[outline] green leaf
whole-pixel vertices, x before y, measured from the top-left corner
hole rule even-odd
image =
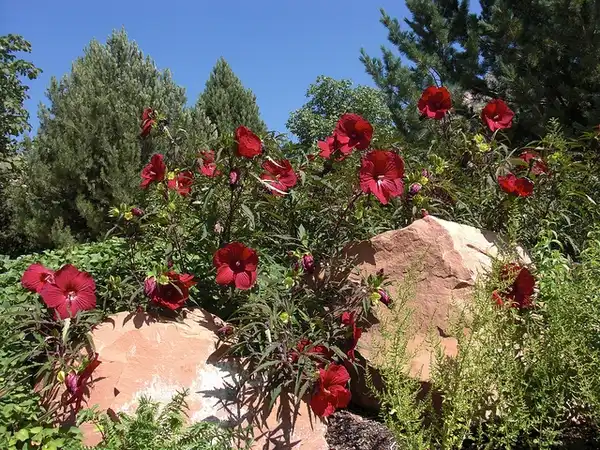
[[[15,433],[14,437],[19,441],[26,441],[29,437],[29,433],[27,429],[22,429]]]
[[[242,203],[241,207],[242,211],[246,217],[247,217],[250,222],[250,228],[253,229],[255,228],[255,221],[254,216],[249,207]]]

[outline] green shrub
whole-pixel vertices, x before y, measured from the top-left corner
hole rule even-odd
[[[438,356],[431,379],[432,394],[441,398],[441,410],[434,409],[432,396],[424,401],[416,399],[421,387],[406,375],[407,356],[399,344],[400,354],[381,368],[387,388],[378,394],[382,401],[385,420],[406,448],[422,449],[426,448],[457,449],[472,445],[478,448],[545,448],[570,446],[577,438],[596,446],[600,412],[599,393],[600,348],[598,338],[600,306],[600,243],[598,231],[593,231],[589,236],[580,264],[574,264],[553,248],[552,234],[548,233],[534,250],[539,289],[534,309],[521,311],[511,308],[499,308],[492,300],[492,292],[501,283],[496,276],[479,286],[464,316],[456,318],[454,333],[458,338],[459,354],[454,358]],[[401,328],[395,338],[402,344],[410,335]],[[463,332],[465,326],[469,327],[470,333]]]

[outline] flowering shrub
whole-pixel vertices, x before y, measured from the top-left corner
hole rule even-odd
[[[207,143],[188,161],[169,132],[168,121],[151,107],[143,111],[140,132],[143,145],[163,134],[172,143],[169,152],[153,155],[141,171],[139,203],[115,205],[111,212],[115,224],[110,234],[119,235],[110,266],[99,255],[82,266],[64,253],[44,265],[34,260],[19,268],[22,287],[38,295],[47,309],[23,291],[25,304],[35,305],[36,325],[27,334],[43,341],[38,350],[27,349],[35,359],[46,359],[45,378],[62,372],[68,396],[64,401],[79,410],[83,393],[102,357],[94,354],[81,361],[83,334],[107,313],[125,310],[177,316],[182,308],[200,306],[228,321],[216,331],[219,339],[228,343],[230,354],[243,357],[246,381],[258,380],[264,388],[261,400],[272,406],[280,395],[309,400],[313,413],[325,417],[351,402],[349,380],[358,363],[357,346],[368,323],[370,308],[379,302],[392,309],[398,300],[389,297],[384,274],[380,272],[357,285],[347,279],[353,264],[343,258],[345,245],[406,224],[430,213],[505,234],[508,242],[532,247],[545,232],[554,236],[547,245],[577,257],[594,222],[600,219],[592,194],[600,191],[597,174],[584,168],[592,159],[589,151],[577,153],[572,149],[597,147],[598,135],[589,133],[576,142],[567,142],[552,123],[547,137],[520,149],[510,146],[510,132],[515,113],[500,99],[493,100],[470,119],[454,114],[449,90],[432,86],[423,92],[418,108],[427,122],[427,131],[410,144],[376,141],[372,125],[358,114],[344,113],[327,138],[309,147],[293,145],[273,133],[259,135],[244,125]],[[525,367],[521,353],[513,354],[516,342],[522,351],[525,340],[544,355],[543,322],[560,334],[547,313],[543,292],[544,280],[540,271],[510,262],[497,268],[494,283],[478,305],[489,313],[476,330],[490,341],[464,358],[480,358],[489,368],[501,362],[489,353],[494,338],[508,340],[501,354],[511,360],[510,368],[522,381],[536,357]],[[457,428],[438,426],[448,436],[428,441],[430,446],[469,432],[478,413],[491,405],[481,384],[442,361],[434,379],[445,393],[445,408],[457,408]],[[412,384],[401,381],[397,391],[416,397]],[[485,371],[485,382],[510,383],[507,371],[498,380]],[[417,406],[407,422],[420,423],[422,408]],[[453,396],[452,385],[469,400],[467,407]],[[467,367],[472,361],[459,360],[456,367]],[[531,338],[529,330],[537,330],[540,341]],[[477,387],[469,392],[467,380]],[[506,338],[498,330],[510,331]]]

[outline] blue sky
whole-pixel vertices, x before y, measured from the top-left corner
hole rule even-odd
[[[14,33],[22,35],[32,43],[33,53],[27,57],[44,71],[41,76],[30,84],[30,99],[27,104],[33,126],[37,125],[37,105],[45,99],[45,91],[51,76],[59,77],[70,71],[72,61],[82,54],[85,47],[92,38],[103,42],[113,29],[125,28],[130,38],[136,41],[144,52],[152,57],[159,68],[169,68],[178,84],[186,88],[188,102],[193,103],[202,90],[212,67],[220,55],[225,58],[245,85],[255,93],[263,117],[270,129],[284,131],[289,113],[304,104],[306,87],[321,73],[336,78],[350,78],[356,83],[373,85],[359,60],[359,51],[363,47],[372,54],[379,54],[380,45],[387,43],[385,29],[379,22],[379,8],[383,7],[392,16],[405,17],[407,10],[402,0],[379,0],[375,2],[362,0],[288,0],[154,1],[105,0],[101,2],[77,0],[0,0],[0,34]]]

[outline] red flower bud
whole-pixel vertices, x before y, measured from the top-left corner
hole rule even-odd
[[[378,292],[380,296],[380,301],[385,305],[389,307],[392,301],[391,298],[388,293],[384,290],[383,289],[379,289]]]
[[[307,273],[313,273],[315,269],[314,258],[311,254],[305,254],[302,258],[302,264],[303,270]]]
[[[234,169],[230,171],[229,176],[229,183],[231,188],[233,188],[237,186],[239,182],[240,174],[240,170],[238,169]]]
[[[134,216],[139,217],[143,216],[144,215],[144,211],[142,209],[135,207],[134,206],[131,210],[131,212]]]

